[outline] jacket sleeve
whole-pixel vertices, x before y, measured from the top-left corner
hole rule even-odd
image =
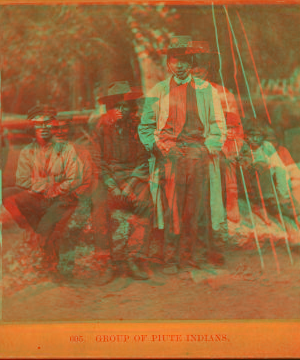
[[[159,91],[157,85],[147,94],[145,101],[142,114],[141,121],[139,125],[138,130],[139,136],[142,143],[148,151],[152,151],[155,140],[154,134],[157,127],[157,118],[159,111]]]
[[[32,183],[31,190],[38,193],[44,193],[48,191],[51,187],[53,187],[55,181],[53,177],[49,176],[42,177],[34,176],[36,177],[32,178]]]
[[[100,148],[100,167],[104,183],[109,189],[113,189],[118,187],[118,185],[113,176],[113,175],[105,158],[104,149],[104,136],[105,138],[104,129],[104,125],[102,124],[99,129],[98,132],[98,136]]]
[[[90,152],[92,160],[95,166],[95,168],[98,178],[101,178],[102,174],[101,158],[102,154],[101,153],[103,148],[103,144],[102,143],[102,148],[101,150],[100,137],[104,134],[100,135],[101,130],[103,127],[102,125],[108,123],[106,122],[110,122],[109,115],[108,113],[101,115],[96,125],[92,133],[92,144]]]
[[[27,149],[23,149],[20,153],[19,160],[18,158],[18,163],[16,175],[16,185],[18,186],[26,189],[30,189],[32,185],[31,177],[32,173],[32,165],[33,159],[31,155],[30,157],[30,151]]]
[[[149,179],[149,163],[148,158],[149,160],[149,154],[142,145],[143,144],[138,144],[140,145],[138,148],[136,156],[137,161],[137,165],[131,174],[131,178],[130,183],[132,184],[139,179],[139,180],[144,181],[148,181]]]
[[[83,175],[82,173],[83,165],[74,148],[70,143],[67,148],[64,155],[64,178],[58,185],[58,193],[63,195],[64,194],[68,194],[75,190],[82,184],[83,180]]]
[[[212,87],[211,90],[211,95],[209,101],[209,110],[208,117],[209,127],[209,131],[205,141],[205,144],[209,151],[209,152],[214,151],[221,151],[223,145],[225,141],[227,132],[226,124],[222,108],[220,99],[218,93],[216,89]]]

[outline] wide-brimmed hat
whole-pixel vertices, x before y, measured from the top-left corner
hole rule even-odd
[[[143,96],[143,92],[141,88],[139,87],[134,87],[130,85],[128,81],[119,81],[113,83],[109,85],[106,96],[99,97],[98,101],[102,103],[116,103],[120,101],[131,101],[136,100],[142,97]]]
[[[196,53],[209,54],[217,54],[218,56],[219,52],[216,49],[212,47],[208,41],[192,41],[192,43],[191,45],[193,49],[198,49],[198,52]]]
[[[48,105],[36,105],[28,111],[27,119],[29,120],[38,121],[47,121],[55,119],[57,112],[55,108]],[[47,117],[49,118],[40,118],[43,116]]]
[[[193,44],[192,38],[189,36],[174,36],[170,38],[170,43],[168,47],[168,48],[159,49],[158,52],[162,54],[173,55],[186,55],[193,54],[201,52],[201,49],[198,47],[194,47]]]

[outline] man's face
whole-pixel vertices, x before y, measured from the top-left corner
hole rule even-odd
[[[116,112],[117,118],[117,120],[124,120],[128,118],[131,110],[131,108],[129,103],[125,101],[121,101],[117,103],[116,103],[113,107]]]
[[[275,148],[277,148],[279,145],[279,143],[274,131],[269,131],[267,136],[266,140],[272,143]]]
[[[38,141],[48,141],[50,140],[52,135],[51,130],[52,126],[51,123],[51,119],[47,116],[42,115],[33,119],[34,123],[36,138]]]
[[[209,73],[210,63],[211,63],[208,57],[206,55],[208,54],[195,54],[194,57],[196,66],[194,66],[193,71],[192,70],[194,76],[198,77],[204,80],[207,79]]]
[[[52,132],[54,137],[57,142],[64,142],[68,140],[69,129],[69,125],[67,121],[63,121],[55,120],[52,124]]]
[[[192,62],[190,57],[186,55],[178,55],[174,56],[170,56],[168,62],[169,67],[172,73],[178,78],[182,80],[186,79],[189,75],[191,71],[192,66]]]
[[[250,146],[254,149],[256,149],[262,145],[264,138],[264,136],[259,132],[252,132],[247,135],[247,141],[248,141]]]

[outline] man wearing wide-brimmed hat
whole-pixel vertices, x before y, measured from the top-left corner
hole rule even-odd
[[[211,235],[211,221],[209,195],[209,162],[219,154],[225,139],[226,129],[224,117],[217,91],[207,82],[191,75],[193,64],[193,55],[200,50],[192,46],[192,42],[190,36],[177,36],[172,38],[169,46],[166,50],[168,67],[172,74],[170,78],[157,84],[147,96],[139,130],[140,139],[152,156],[152,174],[159,175],[159,180],[152,175],[153,192],[156,209],[160,202],[160,193],[163,198],[164,217],[158,217],[158,226],[162,227],[164,221],[165,234],[164,273],[173,274],[179,271],[178,266],[185,269],[198,265],[195,250],[201,242],[205,243],[208,253],[212,254],[213,246]]]
[[[143,252],[149,236],[151,221],[151,201],[149,185],[148,154],[140,142],[137,133],[137,127],[140,120],[137,116],[138,108],[137,102],[143,94],[141,90],[133,87],[126,81],[118,81],[110,85],[106,96],[100,98],[99,100],[106,105],[107,113],[102,116],[95,130],[94,142],[100,145],[100,156],[98,162],[100,181],[103,181],[107,192],[107,203],[111,243],[110,247],[112,263],[113,277],[126,273],[138,280],[144,280],[148,278],[147,272],[143,268]]]
[[[32,121],[35,131],[35,141],[25,147],[20,154],[16,176],[16,187],[6,189],[3,195],[3,204],[21,228],[30,231],[34,231],[37,247],[41,248],[45,262],[44,266],[54,270],[58,260],[57,247],[57,241],[59,241],[59,235],[54,233],[58,223],[63,224],[69,217],[77,205],[77,199],[75,192],[82,182],[77,156],[73,146],[67,143],[63,145],[53,141],[51,129],[56,116],[56,110],[46,105],[38,105],[28,111],[28,119]]]

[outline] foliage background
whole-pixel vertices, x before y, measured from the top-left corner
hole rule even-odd
[[[94,107],[94,96],[102,93],[111,81],[120,80],[128,80],[147,89],[166,76],[164,57],[158,54],[157,49],[167,46],[171,34],[191,35],[194,40],[206,40],[215,48],[216,39],[211,6],[166,6],[162,4],[154,6],[144,5],[67,5],[44,6],[40,5],[9,5],[0,7],[0,19],[2,39],[1,52],[3,112],[23,114],[38,101],[50,102],[61,110],[90,109]],[[300,58],[299,34],[300,22],[299,6],[261,5],[257,6],[243,5],[227,7],[239,46],[248,78],[253,91],[258,87],[248,49],[237,14],[237,10],[243,22],[251,45],[258,72],[261,79],[288,78],[298,65]],[[215,11],[222,58],[223,72],[226,87],[236,93],[228,28],[224,8],[216,5]],[[237,77],[243,94],[246,90],[239,63]]]

